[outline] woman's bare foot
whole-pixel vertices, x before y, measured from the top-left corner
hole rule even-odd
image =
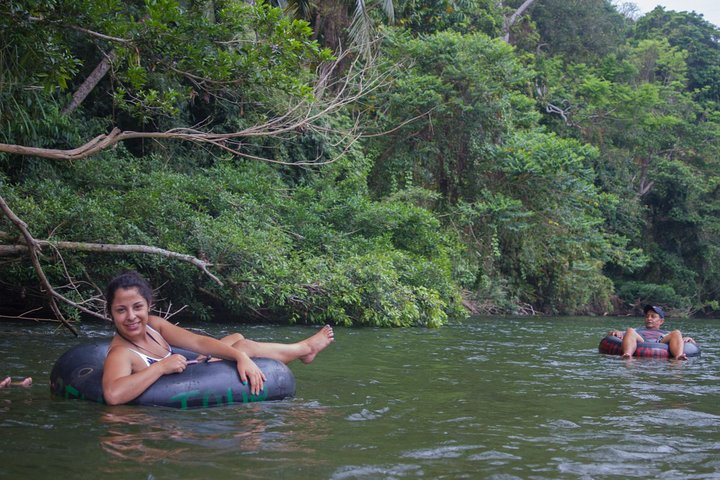
[[[325,325],[315,334],[299,343],[304,343],[310,347],[310,353],[299,358],[303,363],[308,364],[312,362],[317,354],[329,345],[334,341],[334,331],[330,325]]]
[[[687,360],[688,358],[686,354],[684,353],[681,354],[677,356],[673,358],[675,358],[675,360]]]
[[[10,385],[11,381],[11,377],[7,377],[1,381],[0,382],[0,388],[4,388]]]
[[[25,379],[18,383],[19,385],[24,387],[28,387],[32,386],[32,378],[30,377],[26,377]]]
[[[631,359],[632,358],[632,354],[628,353],[623,353],[622,355],[622,359],[627,360]]]

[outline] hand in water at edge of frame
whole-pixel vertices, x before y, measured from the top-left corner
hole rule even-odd
[[[16,382],[12,382],[11,377],[8,376],[0,382],[0,388],[10,387],[11,385],[16,386],[28,387],[32,386],[32,377],[25,377],[22,381]]]

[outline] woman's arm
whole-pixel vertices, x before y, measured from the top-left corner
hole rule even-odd
[[[132,357],[133,353],[126,348],[114,347],[109,351],[104,364],[103,381],[103,393],[105,401],[108,405],[115,405],[128,403],[140,395],[163,375],[182,372],[186,366],[186,359],[181,355],[173,355],[157,362],[140,371],[133,373],[132,368]]]
[[[250,392],[257,396],[263,388],[265,376],[262,372],[246,353],[209,336],[199,335],[177,326],[159,317],[153,316],[149,320],[149,324],[162,335],[165,340],[172,345],[204,355],[208,355],[236,362],[240,379],[243,383],[250,382]]]

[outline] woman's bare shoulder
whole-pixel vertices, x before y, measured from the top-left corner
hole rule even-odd
[[[162,336],[163,339],[169,344],[178,346],[182,346],[181,344],[186,343],[187,337],[189,332],[183,328],[175,325],[165,319],[156,316],[148,317],[148,325]]]
[[[155,315],[152,315],[148,316],[148,324],[155,329],[162,328],[162,326],[170,324],[168,321],[161,317]]]
[[[106,358],[120,359],[130,353],[130,347],[122,342],[114,339],[110,344]]]

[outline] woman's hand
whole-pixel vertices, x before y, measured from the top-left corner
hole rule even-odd
[[[253,362],[247,354],[240,352],[240,357],[237,361],[237,367],[240,379],[244,385],[249,381],[250,385],[250,393],[257,396],[263,388],[266,377],[256,364]]]
[[[618,330],[612,330],[608,332],[609,337],[610,336],[613,336],[618,338],[622,338],[624,333]]]
[[[696,343],[694,339],[691,337],[683,337],[684,344],[685,343]]]
[[[186,369],[187,365],[187,358],[180,354],[174,354],[157,362],[161,369],[163,375],[178,373],[182,372]]]

